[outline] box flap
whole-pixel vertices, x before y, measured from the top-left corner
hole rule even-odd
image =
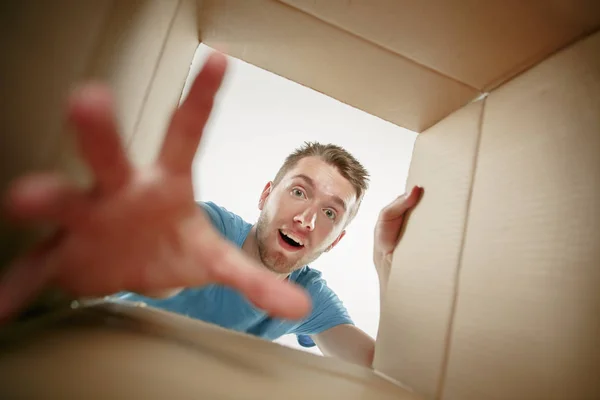
[[[417,137],[407,186],[421,185],[426,189],[418,207],[411,214],[406,227],[406,231],[394,253],[392,269],[385,293],[385,301],[382,307],[374,363],[375,368],[385,374],[401,381],[428,398],[434,398],[443,372],[447,340],[452,313],[452,306],[456,285],[456,276],[460,261],[480,135],[480,129],[484,100],[471,104],[451,115]]]
[[[400,0],[360,0],[351,2],[343,0],[280,0],[340,29],[352,33],[422,65],[480,90],[487,90],[513,76],[584,34],[588,33],[600,24],[600,2],[596,0],[542,0],[524,1],[520,0],[484,1],[462,0],[428,0],[422,1]]]
[[[480,92],[488,91],[600,26],[600,4],[597,0],[509,1],[436,0],[420,1],[396,0],[326,0],[320,1],[298,0],[206,0],[201,2],[200,20],[201,38],[207,45],[218,48],[236,57],[312,88],[353,106],[414,131],[421,132],[478,96]]]
[[[468,105],[417,137],[408,184],[424,185],[425,192],[421,202],[412,214],[396,250],[382,314],[374,367],[429,398],[448,400],[479,399],[493,400],[508,399],[595,399],[600,391],[600,334],[600,246],[600,134],[600,31],[553,55],[521,75],[491,92],[485,100]]]
[[[352,33],[348,33],[281,2],[269,0],[241,1],[205,0],[199,13],[200,38],[202,42],[238,58],[326,94],[336,99],[418,133],[478,96],[477,90],[372,43]]]
[[[323,357],[293,349],[255,337],[156,309],[134,306],[130,303],[101,303],[72,310],[59,310],[11,332],[10,351],[0,356],[0,375],[3,379],[0,396],[4,398],[167,399],[272,399],[419,400],[423,399],[371,370],[329,357]],[[34,386],[30,381],[31,375],[36,377]],[[59,362],[60,372],[55,372]]]
[[[600,32],[581,41],[543,62],[490,94],[485,107],[480,147],[456,297],[456,311],[453,319],[443,399],[596,399],[600,391],[600,245]]]

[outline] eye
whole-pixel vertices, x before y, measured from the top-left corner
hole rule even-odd
[[[292,196],[301,198],[305,198],[306,197],[303,191],[297,188],[293,188],[291,192]]]
[[[326,216],[330,219],[334,220],[336,218],[336,214],[333,210],[329,209],[326,209],[325,212]]]

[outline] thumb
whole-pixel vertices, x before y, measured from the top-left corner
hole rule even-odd
[[[282,279],[254,261],[233,245],[223,240],[214,240],[213,245],[213,254],[209,258],[215,264],[210,266],[210,279],[216,282],[239,290],[251,303],[275,317],[297,320],[306,316],[311,311],[311,302],[308,293],[299,286]]]
[[[418,202],[422,196],[423,190],[420,186],[414,186],[411,191],[399,197],[382,210],[379,216],[379,222],[389,222],[403,217],[405,213],[414,207]]]

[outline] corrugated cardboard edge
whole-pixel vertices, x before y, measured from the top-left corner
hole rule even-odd
[[[471,171],[471,181],[470,188],[467,199],[466,210],[466,215],[464,223],[457,265],[455,270],[454,283],[454,291],[451,304],[449,321],[445,339],[445,345],[440,376],[436,391],[436,398],[441,400],[446,379],[450,355],[454,323],[460,289],[460,277],[464,255],[465,243],[467,235],[467,231],[469,224],[469,219],[476,175],[481,144],[483,123],[485,116],[487,96],[481,100],[482,104],[478,123],[478,130],[476,140],[474,158],[473,156]]]
[[[129,143],[129,154],[135,164],[141,166],[153,162],[161,145],[173,112],[177,107],[190,71],[194,55],[199,43],[197,24],[196,0],[179,0],[178,4],[153,74],[152,80],[147,90],[144,103]]]

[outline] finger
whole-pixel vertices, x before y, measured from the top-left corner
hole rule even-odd
[[[33,298],[38,293],[49,283],[56,272],[49,261],[53,247],[61,238],[60,234],[55,236],[44,242],[30,253],[16,260],[9,268],[0,281],[0,324],[7,321],[27,305]]]
[[[383,209],[378,219],[382,222],[387,222],[398,219],[402,218],[406,212],[413,208],[418,202],[422,196],[423,190],[421,187],[415,186],[411,191],[406,194],[399,197],[393,202]]]
[[[20,222],[46,222],[71,225],[77,220],[77,216],[81,214],[88,205],[88,200],[85,192],[58,174],[47,173],[45,174],[33,174],[19,179],[9,188],[6,200],[6,207],[8,215]]]
[[[217,271],[216,278],[217,282],[239,290],[251,303],[275,317],[297,320],[307,315],[311,308],[311,302],[307,293],[298,286],[283,280],[278,279],[276,275],[263,268],[251,264],[243,258],[243,254],[236,249],[228,251]]]
[[[118,130],[112,96],[105,86],[98,84],[88,84],[75,92],[70,99],[69,119],[76,128],[79,148],[83,156],[93,173],[100,190],[104,192],[112,192],[118,189],[129,179],[131,172],[131,167],[121,140]]]
[[[166,168],[175,173],[189,173],[205,126],[212,110],[215,96],[223,80],[226,68],[226,57],[219,53],[213,53],[208,58],[204,66],[194,81],[186,99],[174,115],[164,141],[158,161]]]
[[[307,315],[311,308],[311,302],[307,293],[298,286],[278,278],[274,273],[255,263],[232,245],[222,240],[215,240],[210,254],[204,254],[204,260],[208,255],[214,264],[210,266],[210,278],[216,282],[238,290],[253,304],[275,317],[297,320]]]

